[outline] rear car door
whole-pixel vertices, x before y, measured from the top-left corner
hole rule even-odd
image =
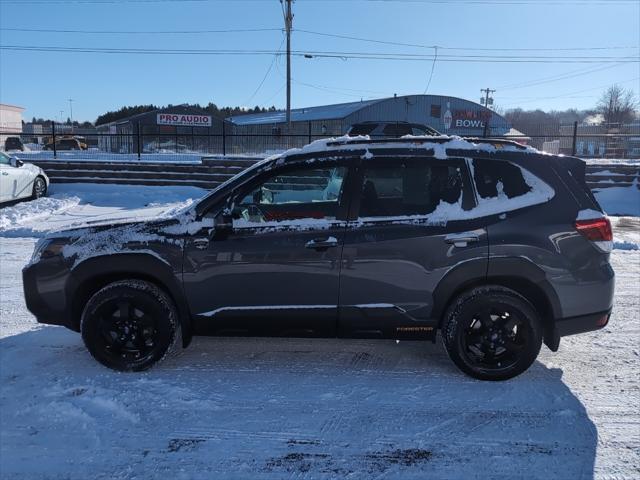
[[[358,180],[352,203],[352,216],[346,232],[340,283],[340,308],[339,335],[347,337],[427,338],[435,333],[438,319],[433,319],[434,293],[443,278],[459,265],[465,263],[482,275],[486,272],[488,252],[487,234],[481,223],[474,219],[471,211],[475,205],[475,199],[469,178],[468,165],[464,159],[442,159],[415,157],[375,158],[363,161],[358,170]]]
[[[231,233],[222,237],[216,236],[203,248],[207,240],[197,236],[186,245],[183,279],[186,293],[198,332],[202,334],[336,336],[340,261],[346,226],[347,203],[342,191],[348,171],[347,164],[336,161],[283,166],[261,175],[233,193],[225,203],[232,206],[236,217]]]

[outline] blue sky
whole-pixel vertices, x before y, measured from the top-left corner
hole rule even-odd
[[[410,44],[439,45],[439,55],[491,55],[527,57],[638,57],[640,53],[640,2],[621,0],[549,0],[433,1],[429,0],[367,1],[297,0],[294,5],[293,49],[300,51],[328,51],[433,55],[433,49],[348,40],[309,34],[302,30]],[[285,57],[237,55],[140,55],[14,51],[1,50],[0,55],[0,102],[25,106],[25,118],[69,116],[69,98],[73,98],[74,119],[93,121],[98,114],[124,105],[213,102],[221,106],[285,106]],[[0,0],[0,45],[96,48],[278,50],[284,37],[281,31],[204,34],[96,34],[11,31],[5,29],[30,29],[134,31],[176,31],[279,28],[284,24],[279,0]],[[465,63],[436,61],[428,92],[479,100],[481,87],[495,88],[496,106],[553,109],[592,107],[606,86],[616,83],[640,92],[640,63],[602,63],[590,63]],[[295,57],[293,61],[293,107],[300,107],[424,92],[434,62]],[[625,49],[564,51],[478,51],[469,48],[553,49],[589,47],[633,47]],[[255,92],[271,64],[271,71],[259,90]],[[566,74],[567,79],[546,81]],[[461,50],[442,49],[460,46]]]

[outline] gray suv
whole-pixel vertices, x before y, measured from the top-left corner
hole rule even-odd
[[[301,336],[435,341],[438,329],[450,358],[464,373],[483,380],[505,380],[524,372],[535,360],[543,342],[555,352],[562,336],[599,329],[608,324],[614,292],[614,273],[608,261],[613,239],[610,224],[585,183],[585,165],[580,159],[549,155],[510,142],[449,137],[372,140],[343,138],[323,141],[259,162],[223,184],[191,207],[147,221],[91,226],[50,235],[37,244],[32,261],[23,271],[26,304],[41,323],[63,325],[80,333],[90,353],[101,363],[116,370],[139,371],[149,368],[169,352],[188,345],[193,335]]]

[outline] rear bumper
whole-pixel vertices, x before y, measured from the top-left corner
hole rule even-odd
[[[612,309],[606,311],[556,320],[551,331],[547,330],[545,337],[545,343],[549,349],[555,352],[559,347],[561,337],[571,335],[589,332],[601,329],[608,325]]]
[[[611,313],[611,308],[607,311],[592,314],[574,317],[556,320],[555,328],[559,337],[588,332],[603,328],[608,324]]]

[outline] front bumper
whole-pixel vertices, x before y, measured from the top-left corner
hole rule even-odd
[[[74,324],[71,312],[71,307],[66,294],[66,286],[69,279],[69,271],[61,265],[59,261],[52,259],[27,265],[22,271],[25,302],[28,309],[36,318],[39,323],[64,326],[73,330],[78,331],[79,326]]]

